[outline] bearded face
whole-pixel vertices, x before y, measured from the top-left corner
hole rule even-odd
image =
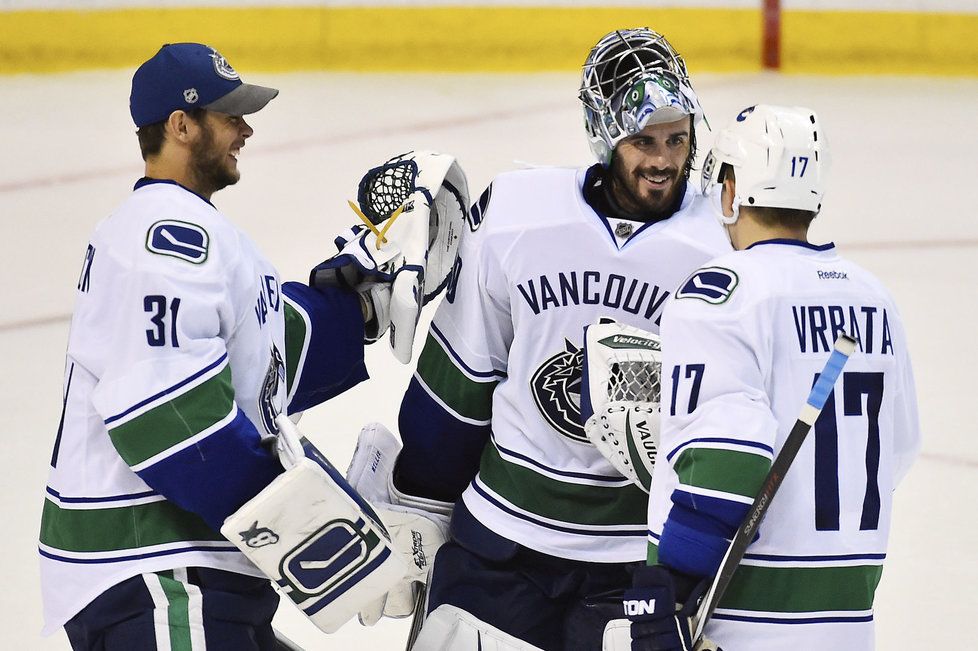
[[[240,173],[237,166],[237,156],[251,130],[242,118],[208,111],[199,122],[200,130],[199,136],[191,145],[190,171],[201,193],[207,195],[234,184],[240,179]]]
[[[668,217],[688,172],[688,164],[692,154],[691,141],[691,118],[685,117],[678,121],[648,125],[639,132],[620,141],[616,147],[611,162],[611,187],[615,201],[626,212],[647,219],[660,219]]]

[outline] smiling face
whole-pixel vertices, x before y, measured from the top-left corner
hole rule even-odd
[[[689,116],[676,121],[648,125],[640,131],[620,141],[613,152],[611,163],[611,186],[614,198],[620,207],[628,213],[654,219],[666,218],[677,197],[691,153],[691,137],[692,121]]]
[[[237,158],[246,140],[253,134],[253,130],[243,118],[207,110],[198,122],[199,130],[197,137],[191,145],[190,158],[190,171],[194,181],[194,185],[202,195],[207,196],[229,185],[235,184],[240,178]]]

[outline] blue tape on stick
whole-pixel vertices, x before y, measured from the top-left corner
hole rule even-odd
[[[806,403],[818,410],[823,408],[841,372],[849,357],[849,355],[835,348],[832,353],[817,381],[813,387]]]

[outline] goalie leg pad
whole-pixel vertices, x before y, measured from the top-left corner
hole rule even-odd
[[[627,619],[622,618],[620,619],[614,619],[608,622],[604,630],[602,641],[602,651],[631,651],[632,645],[632,640],[630,631],[631,621]]]
[[[484,651],[542,651],[537,647],[506,633],[479,619],[466,611],[451,605],[443,604],[428,615],[413,647],[412,651],[471,651],[478,648]]]
[[[328,633],[335,632],[365,604],[383,595],[405,575],[408,568],[402,556],[393,552],[389,535],[375,514],[331,465],[324,466],[308,458],[303,458],[227,519],[220,532],[234,544],[264,573],[322,630]]]
[[[396,547],[408,561],[409,572],[402,583],[391,589],[386,598],[361,611],[360,618],[365,625],[371,625],[380,619],[381,614],[391,617],[408,617],[414,610],[421,584],[427,583],[429,572],[437,550],[447,540],[452,504],[402,493],[394,486],[392,475],[401,444],[387,428],[377,422],[363,426],[347,475],[348,479],[357,492],[375,505]]]

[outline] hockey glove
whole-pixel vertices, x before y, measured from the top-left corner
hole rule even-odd
[[[300,434],[288,417],[280,414],[275,421],[279,429],[276,445],[279,458],[286,470],[252,499],[225,519],[220,532],[241,550],[317,627],[328,633],[335,632],[365,605],[374,602],[399,582],[408,568],[376,512],[349,485],[339,472],[308,442],[303,443]]]
[[[704,637],[696,643],[691,638],[692,625],[691,618],[696,613],[696,607],[707,583],[702,581],[693,591],[692,596],[683,604],[677,604],[674,578],[664,566],[642,566],[633,574],[633,587],[625,593],[623,607],[626,616],[631,622],[632,651],[722,651],[716,644]]]
[[[383,596],[361,609],[359,617],[362,624],[372,626],[383,616],[398,618],[410,616],[414,611],[418,593],[428,581],[429,572],[437,550],[447,540],[452,504],[404,494],[393,485],[393,469],[401,446],[392,433],[379,423],[371,423],[362,428],[347,476],[348,480],[357,492],[373,504],[392,537],[395,548],[402,553],[410,568],[402,581],[393,587]]]
[[[466,175],[452,156],[430,152],[417,151],[399,156],[368,172],[360,182],[357,210],[367,222],[367,226],[358,225],[341,234],[335,241],[339,253],[313,269],[310,276],[311,286],[337,285],[348,287],[362,294],[377,283],[390,285],[389,311],[390,343],[396,358],[403,363],[410,362],[414,337],[421,308],[430,301],[446,286],[454,264],[469,205]],[[383,335],[382,321],[373,333],[378,337]],[[376,310],[376,297],[370,297]]]
[[[648,493],[650,489],[651,477],[660,440],[660,417],[659,413],[661,362],[661,349],[658,335],[619,323],[613,322],[587,326],[585,332],[581,412],[587,438],[617,471]]]

